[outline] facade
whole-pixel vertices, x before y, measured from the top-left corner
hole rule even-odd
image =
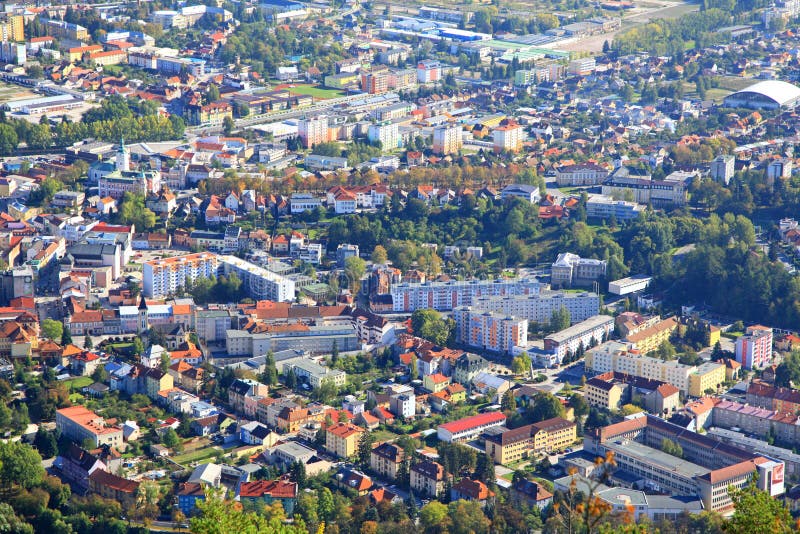
[[[102,417],[87,409],[82,405],[56,410],[56,427],[61,434],[79,443],[89,439],[95,448],[105,445],[116,447],[121,446],[123,442],[123,432],[120,427],[107,425]]]
[[[464,418],[451,422],[442,424],[437,427],[437,431],[438,439],[446,442],[453,442],[468,441],[479,436],[484,432],[491,428],[503,426],[506,421],[506,416],[499,412],[489,412]]]
[[[299,379],[307,381],[312,388],[318,388],[325,381],[331,381],[338,389],[346,385],[346,373],[343,371],[320,365],[308,358],[298,358],[291,361],[284,366],[284,374],[292,370]]]
[[[501,200],[506,201],[513,198],[520,198],[532,204],[539,202],[541,197],[538,187],[526,184],[510,184],[501,190]]]
[[[297,498],[297,484],[288,480],[282,479],[276,480],[262,480],[247,482],[240,482],[237,488],[236,496],[240,502],[247,501],[269,505],[278,501],[282,506],[287,516],[291,516],[293,514]]]
[[[528,319],[473,308],[468,306],[454,308],[452,316],[456,324],[456,339],[458,343],[500,353],[513,353],[515,347],[522,347],[527,346]]]
[[[711,162],[711,173],[710,171],[711,178],[726,185],[728,185],[735,172],[735,157],[732,155],[719,155]]]
[[[569,287],[575,285],[585,285],[590,284],[605,276],[606,272],[607,262],[604,260],[582,258],[572,253],[560,253],[551,267],[551,286],[558,287]]]
[[[443,466],[433,461],[422,461],[412,466],[410,470],[410,488],[418,495],[422,495],[432,497],[438,497],[442,492],[444,488],[445,478],[445,472]]]
[[[587,349],[600,343],[610,335],[614,328],[614,322],[613,317],[605,315],[596,315],[586,320],[571,326],[566,329],[547,336],[544,340],[544,350],[554,355],[557,363],[561,362],[568,352],[575,354],[580,348]]]
[[[528,295],[538,294],[540,290],[540,283],[534,279],[522,279],[508,280],[503,279],[493,280],[473,280],[465,282],[460,281],[392,284],[391,290],[394,312],[412,312],[418,309],[430,308],[440,311],[446,311],[462,306],[472,306],[475,299],[482,297],[495,296]]]
[[[577,186],[598,185],[602,183],[608,175],[608,169],[595,163],[585,163],[581,164],[567,165],[558,168],[556,172],[556,181],[559,186]]]
[[[391,480],[395,480],[401,465],[405,458],[404,450],[397,445],[389,443],[383,443],[372,449],[370,457],[370,468],[384,478]]]
[[[324,115],[310,118],[304,118],[298,121],[298,134],[305,148],[310,148],[315,145],[329,141],[328,124],[328,117]]]
[[[351,423],[337,423],[326,429],[326,450],[330,453],[341,458],[349,458],[356,454],[359,439],[364,429]]]
[[[764,368],[772,362],[772,352],[773,336],[772,329],[760,325],[756,325],[747,328],[746,334],[738,338],[735,343],[735,353],[736,361],[741,364],[743,368],[748,370]]]
[[[495,463],[503,465],[512,462],[528,458],[536,454],[557,452],[571,445],[577,440],[577,426],[574,422],[558,417],[510,430],[503,427],[492,429],[484,433],[485,445],[485,452]]]
[[[505,152],[519,152],[522,148],[525,134],[522,126],[514,123],[498,127],[492,132],[493,138],[493,148],[496,153]]]
[[[586,213],[588,218],[610,220],[612,217],[618,221],[623,222],[637,219],[644,212],[646,207],[644,205],[623,200],[615,200],[609,196],[601,195],[591,195],[586,202]]]
[[[665,342],[668,342],[672,334],[678,327],[678,321],[674,318],[670,318],[662,320],[649,327],[645,328],[627,336],[625,340],[626,342],[634,344],[641,354],[647,354],[656,350]]]
[[[254,264],[229,255],[222,255],[217,257],[220,265],[226,275],[235,272],[242,281],[243,286],[250,297],[257,300],[292,301],[295,297],[295,284],[293,280],[277,274]]]
[[[599,313],[600,305],[600,298],[597,293],[589,292],[580,293],[560,291],[542,291],[535,294],[481,297],[473,300],[473,307],[480,310],[503,313],[535,323],[546,323],[550,321],[553,313],[563,307],[569,312],[572,323],[580,322]]]
[[[202,252],[186,255],[148,261],[143,264],[143,292],[146,297],[153,298],[163,298],[185,285],[186,281],[193,281],[199,277],[209,278],[217,273],[218,261],[216,255],[208,252]]]
[[[368,133],[367,137],[370,142],[380,142],[383,150],[392,150],[398,148],[402,145],[398,124],[390,121],[375,124],[371,124],[368,129]]]
[[[449,125],[435,128],[433,132],[433,151],[438,154],[446,155],[459,153],[463,145],[461,128],[456,125]]]

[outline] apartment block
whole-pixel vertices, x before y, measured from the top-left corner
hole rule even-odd
[[[300,119],[298,122],[298,134],[305,148],[310,148],[317,144],[329,141],[329,128],[328,117],[324,115],[313,117]]]
[[[488,412],[483,414],[467,417],[451,422],[442,424],[437,427],[437,433],[439,441],[452,442],[468,441],[479,436],[484,432],[492,428],[505,425],[506,420],[506,416],[499,412]]]
[[[773,336],[772,329],[761,325],[756,325],[747,328],[746,334],[738,338],[735,343],[735,353],[736,361],[741,364],[743,368],[748,370],[764,368],[772,362],[772,354]]]
[[[527,319],[519,318],[509,315],[477,309],[467,306],[454,309],[452,316],[456,324],[456,339],[458,343],[499,353],[513,353],[515,347],[527,347],[527,339],[528,323]]]
[[[515,123],[511,123],[499,127],[493,130],[492,134],[493,138],[493,149],[495,153],[506,152],[517,152],[522,149],[525,132],[521,125]]]
[[[511,430],[504,427],[494,428],[484,433],[485,445],[485,451],[496,463],[501,465],[528,458],[532,455],[545,452],[549,453],[562,450],[574,443],[577,438],[577,427],[576,423],[557,417]]]
[[[185,285],[187,281],[192,282],[197,278],[202,277],[209,278],[217,275],[217,255],[207,252],[201,252],[168,258],[151,260],[143,264],[143,294],[149,298],[163,298]]]
[[[396,444],[388,443],[383,443],[372,449],[370,457],[370,468],[382,477],[391,480],[395,480],[401,465],[404,460],[405,456],[404,450]]]
[[[220,255],[218,259],[219,265],[226,276],[235,272],[242,282],[242,286],[250,297],[256,300],[269,300],[281,302],[294,300],[296,291],[295,284],[293,280],[275,273],[264,268],[231,255]]]
[[[434,128],[433,134],[433,151],[438,154],[444,155],[455,154],[459,152],[463,146],[462,133],[460,126],[456,125],[447,125]]]
[[[349,458],[355,455],[360,435],[366,430],[351,423],[337,423],[327,428],[326,433],[326,450],[330,453],[340,458]]]
[[[368,140],[373,143],[380,142],[381,146],[384,150],[392,150],[402,146],[401,139],[399,131],[399,127],[397,123],[389,122],[384,122],[370,125],[368,129]]]
[[[501,312],[519,318],[526,319],[530,322],[541,323],[547,323],[551,320],[553,312],[564,308],[569,312],[572,324],[580,322],[599,313],[600,305],[600,298],[597,293],[589,292],[580,293],[560,291],[549,291],[545,290],[535,294],[481,297],[473,300],[473,308],[494,312]]]
[[[647,328],[640,330],[633,334],[628,335],[624,341],[634,344],[641,354],[647,354],[658,349],[663,343],[669,341],[671,335],[678,327],[678,321],[673,317],[662,320]]]
[[[544,349],[553,355],[555,361],[552,363],[560,363],[568,352],[574,355],[581,347],[587,349],[600,343],[610,335],[614,328],[614,318],[606,315],[596,315],[581,322],[548,336],[544,340]]]
[[[412,312],[416,310],[429,308],[444,312],[462,306],[472,306],[475,300],[482,297],[497,296],[532,295],[540,293],[541,284],[535,279],[520,279],[477,280],[442,282],[408,283],[393,284],[391,290],[394,312]]]
[[[445,475],[444,467],[438,463],[430,461],[422,461],[412,466],[410,470],[410,487],[419,495],[434,497],[438,497],[444,489]]]

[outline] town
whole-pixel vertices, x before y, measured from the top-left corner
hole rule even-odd
[[[264,532],[289,534],[648,533],[798,532],[800,513],[800,176],[793,148],[800,140],[800,2],[703,0],[421,3],[275,0],[188,2],[3,3],[0,23],[0,530],[16,533]]]

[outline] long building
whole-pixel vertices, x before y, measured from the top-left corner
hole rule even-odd
[[[784,493],[785,466],[782,461],[759,455],[723,442],[705,435],[698,434],[650,415],[627,420],[598,429],[584,438],[584,451],[603,457],[612,452],[616,465],[616,472],[621,472],[642,480],[657,493],[665,492],[675,496],[699,496],[706,509],[728,515],[734,512],[734,506],[729,494],[729,488],[739,489],[747,485],[757,475],[757,486],[774,497]],[[665,438],[680,446],[683,452],[680,458],[662,451],[662,443]]]
[[[434,309],[440,311],[448,311],[461,306],[471,306],[477,298],[495,296],[534,295],[540,292],[541,285],[536,279],[523,278],[517,279],[479,280],[442,282],[408,283],[394,284],[391,289],[391,293],[393,301],[393,312],[412,312],[418,309]]]
[[[295,282],[291,279],[280,275],[254,264],[229,255],[218,256],[219,263],[226,276],[234,272],[242,280],[243,286],[250,297],[257,300],[293,301],[295,297]]]
[[[200,277],[210,278],[217,275],[218,263],[218,257],[214,254],[207,252],[201,252],[168,258],[151,260],[143,264],[143,294],[149,298],[163,298],[185,285],[187,281],[191,282]]]
[[[711,362],[696,366],[682,364],[676,360],[664,361],[659,358],[645,356],[637,349],[631,349],[628,343],[609,341],[587,351],[585,358],[586,369],[598,373],[616,372],[651,380],[656,380],[670,384],[680,389],[683,394],[699,397],[703,395],[707,389],[715,389],[726,379],[725,372],[725,365]]]
[[[506,421],[506,416],[500,412],[488,412],[483,414],[467,417],[447,423],[439,425],[437,429],[437,436],[439,440],[447,442],[456,442],[467,441],[476,438],[489,429],[505,425]]]
[[[577,427],[576,423],[557,417],[510,430],[504,427],[495,427],[485,432],[483,436],[485,441],[485,452],[494,462],[502,465],[511,462],[526,459],[535,454],[544,452],[548,453],[561,450],[573,444],[577,438]]]
[[[597,293],[589,292],[580,293],[560,291],[542,291],[536,294],[501,296],[481,297],[473,300],[473,307],[483,310],[503,313],[535,323],[547,323],[551,320],[553,312],[564,308],[569,312],[572,324],[578,323],[598,314],[600,309],[600,298]]]
[[[81,443],[87,440],[91,441],[94,448],[106,445],[117,447],[121,446],[123,442],[123,432],[121,428],[113,425],[107,425],[103,418],[83,406],[74,406],[57,410],[56,415],[56,428],[63,435],[76,442]]]
[[[580,348],[587,349],[600,343],[610,335],[614,328],[614,318],[607,315],[595,315],[563,330],[547,336],[544,340],[544,349],[556,357],[557,363],[561,362],[568,352],[574,355]]]
[[[226,350],[229,356],[244,357],[262,356],[268,352],[296,349],[316,354],[331,353],[335,347],[339,350],[344,352],[362,349],[356,330],[352,324],[342,325],[323,325],[311,326],[303,324],[292,325],[283,325],[266,332],[252,333],[245,330],[236,330],[228,329],[225,334]]]
[[[481,310],[466,306],[454,309],[452,316],[456,324],[456,342],[470,346],[501,353],[513,353],[515,347],[523,347],[527,345],[527,339],[528,323],[527,319],[518,318],[508,314]]]

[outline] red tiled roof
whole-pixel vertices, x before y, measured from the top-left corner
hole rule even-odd
[[[269,496],[273,498],[295,498],[297,495],[297,484],[284,480],[275,480],[271,481],[259,480],[260,481],[246,482],[241,483],[239,492],[241,497],[260,498],[264,496]]]
[[[501,423],[506,420],[506,416],[500,412],[490,412],[465,418],[448,423],[443,423],[440,427],[454,434],[485,425],[495,423]]]

